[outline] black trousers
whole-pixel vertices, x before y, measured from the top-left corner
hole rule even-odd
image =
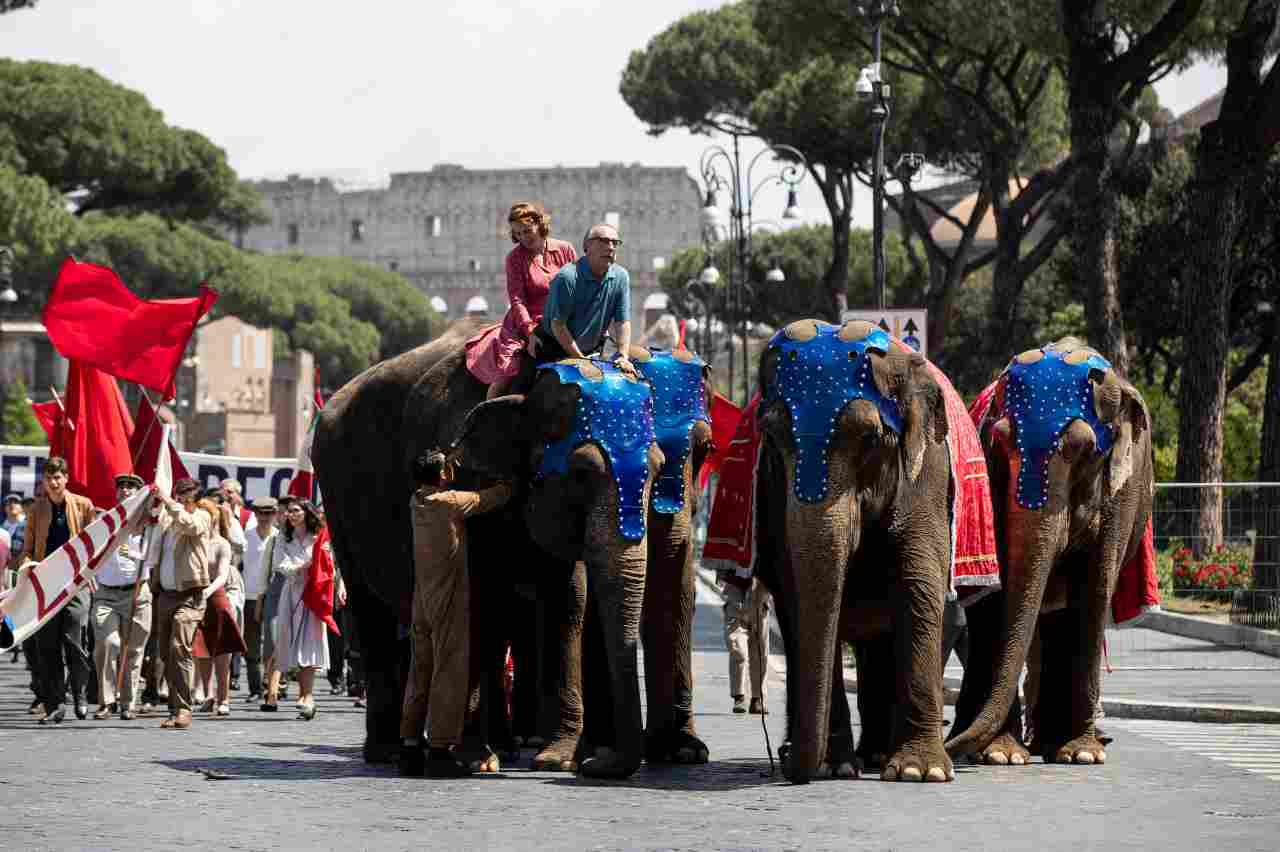
[[[84,631],[89,617],[89,592],[82,591],[36,633],[41,681],[41,700],[48,713],[64,704],[69,678],[73,701],[78,704],[86,703],[86,692],[92,676],[91,658],[84,644]]]

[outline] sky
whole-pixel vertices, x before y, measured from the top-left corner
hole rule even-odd
[[[360,4],[326,0],[41,0],[36,10],[0,15],[0,56],[83,65],[146,95],[171,124],[198,130],[226,150],[231,164],[244,178],[326,175],[361,185],[383,181],[393,172],[424,171],[443,161],[477,169],[589,165],[612,162],[685,167],[695,175],[701,153],[716,140],[677,130],[652,138],[617,93],[628,56],[684,14],[721,5],[720,0],[464,0],[364,0]],[[1162,103],[1179,116],[1225,86],[1225,68],[1204,64],[1157,84]],[[769,187],[757,198],[755,219],[777,218],[785,205],[785,192]],[[809,180],[799,196],[806,220],[829,221],[821,197]],[[870,226],[870,190],[858,189],[853,224]],[[753,174],[754,183],[772,173],[764,156]]]

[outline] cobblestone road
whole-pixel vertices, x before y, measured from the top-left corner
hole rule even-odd
[[[1098,767],[959,768],[957,782],[948,785],[886,784],[873,780],[827,781],[796,788],[770,776],[759,719],[729,713],[725,654],[719,649],[719,612],[700,605],[696,629],[698,726],[712,751],[712,763],[703,767],[641,771],[628,782],[604,784],[509,765],[501,776],[448,781],[399,778],[390,768],[368,768],[359,760],[360,714],[348,700],[322,696],[317,720],[306,724],[286,712],[268,716],[239,703],[230,719],[200,718],[188,733],[157,730],[158,720],[69,722],[55,728],[38,727],[24,711],[29,700],[21,665],[0,664],[0,850],[168,850],[200,843],[211,849],[779,849],[1066,849],[1275,850],[1280,843],[1280,783],[1177,746],[1181,729],[1190,740],[1207,726],[1161,726],[1159,739],[1136,727],[1117,726],[1107,765]],[[773,683],[769,727],[776,747],[782,732],[782,684]],[[231,777],[211,781],[203,769]]]

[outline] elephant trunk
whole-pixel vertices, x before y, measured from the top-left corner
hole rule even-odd
[[[638,769],[643,759],[643,739],[641,701],[639,686],[638,652],[641,616],[646,584],[646,544],[644,540],[635,543],[618,540],[616,525],[611,527],[609,543],[602,547],[592,547],[593,536],[590,527],[594,520],[589,523],[585,560],[589,583],[588,606],[595,606],[603,636],[611,687],[612,707],[613,753],[585,759],[579,766],[584,777],[627,778]]]
[[[791,750],[784,771],[790,782],[804,784],[813,778],[827,754],[833,683],[832,675],[847,564],[853,547],[852,537],[856,528],[852,499],[845,494],[814,504],[799,503],[791,496],[786,517],[791,567],[790,599],[796,632],[794,646],[795,672],[789,671],[788,688],[794,690],[794,716],[791,721]]]
[[[995,674],[992,690],[977,718],[967,728],[946,743],[946,749],[952,756],[977,752],[987,747],[1003,728],[1016,695],[1052,568],[1065,546],[1068,527],[1068,500],[1069,462],[1056,454],[1050,461],[1048,501],[1041,510],[1025,509],[1018,505],[1013,492],[1005,496],[1009,504],[1006,512],[1007,566],[1004,579],[1006,607],[994,666]],[[1012,483],[1017,481],[1019,459],[1015,456],[1010,459]]]

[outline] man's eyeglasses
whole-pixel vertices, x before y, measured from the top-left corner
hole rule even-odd
[[[613,239],[597,236],[590,239],[607,243],[616,249],[624,244],[622,239]]]

